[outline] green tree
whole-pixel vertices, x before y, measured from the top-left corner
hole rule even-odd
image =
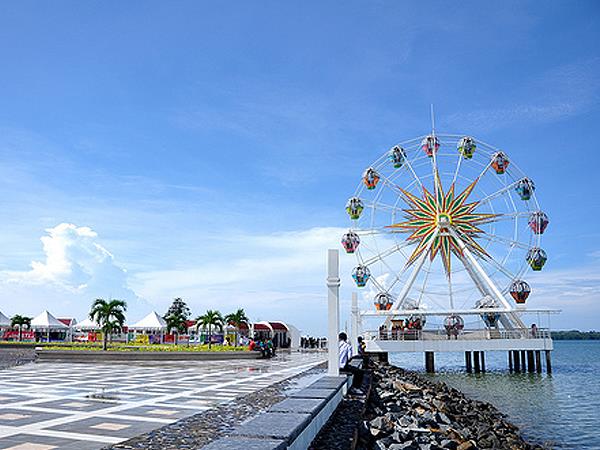
[[[196,327],[198,330],[200,326],[208,327],[209,345],[209,350],[212,346],[211,338],[212,336],[212,330],[214,326],[221,331],[223,330],[224,320],[220,312],[216,310],[207,310],[205,314],[200,316],[196,320]]]
[[[249,320],[243,308],[239,308],[238,310],[233,313],[227,314],[225,317],[225,322],[234,326],[238,329],[235,334],[235,344],[237,347],[238,338],[238,334],[240,327],[244,324],[248,324]]]
[[[108,335],[114,332],[120,332],[123,328],[125,321],[125,312],[127,308],[126,302],[122,300],[112,299],[108,301],[98,297],[93,303],[89,315],[90,319],[99,325],[103,334],[103,350],[106,351],[107,347]]]
[[[11,319],[11,327],[13,327],[18,326],[19,332],[19,341],[23,340],[22,339],[22,330],[24,326],[30,327],[32,318],[24,316],[18,315],[14,315]]]
[[[185,333],[187,329],[186,322],[190,316],[190,310],[185,302],[180,298],[175,298],[172,303],[167,312],[163,317],[167,323],[167,334],[175,330],[176,342],[177,345],[178,340],[179,333]]]

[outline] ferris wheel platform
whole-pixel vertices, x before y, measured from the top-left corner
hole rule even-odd
[[[456,338],[441,331],[422,331],[412,330],[382,333],[378,331],[372,332],[364,332],[366,351],[372,353],[415,352],[441,352],[528,351],[553,351],[553,343],[549,329],[538,329],[535,336],[531,335],[531,329],[511,330],[496,330],[482,329],[480,330],[463,330]]]

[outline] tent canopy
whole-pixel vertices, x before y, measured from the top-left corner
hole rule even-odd
[[[154,311],[136,323],[130,326],[129,329],[134,330],[167,330],[167,324],[165,320]]]
[[[0,327],[10,327],[11,323],[11,320],[0,311]]]
[[[81,322],[77,323],[74,328],[77,330],[98,330],[101,328],[99,324],[94,321],[92,321],[89,317],[87,318]]]
[[[31,329],[55,329],[66,330],[70,328],[61,322],[50,313],[46,310],[31,320]]]

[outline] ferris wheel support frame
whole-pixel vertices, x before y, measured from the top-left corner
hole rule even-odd
[[[456,241],[461,250],[466,257],[466,259],[461,259],[464,265],[466,263],[471,266],[471,270],[465,265],[467,271],[471,277],[475,272],[482,280],[489,289],[492,296],[497,302],[498,306],[502,305],[506,310],[513,311],[508,314],[511,320],[520,328],[525,328],[525,325],[519,317],[514,312],[514,309],[502,294],[498,288],[478,262],[460,237],[452,227],[448,227],[448,232]],[[506,328],[507,323],[503,320],[503,324]],[[478,284],[474,277],[473,279],[476,285]]]
[[[431,245],[429,245],[428,249],[419,257],[414,268],[410,275],[408,280],[404,285],[398,297],[398,301],[392,308],[392,310],[398,310],[403,304],[418,275],[421,270],[424,263],[431,250]],[[436,230],[432,235],[429,242],[433,242],[439,233],[439,230]],[[392,315],[386,319],[385,325],[388,327],[392,319]]]

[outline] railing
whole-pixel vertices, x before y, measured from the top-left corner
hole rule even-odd
[[[449,333],[444,330],[405,330],[367,331],[363,332],[363,336],[369,340],[413,341],[418,340],[476,340],[499,339],[551,339],[550,329],[540,328],[533,330],[530,328],[521,328],[508,330],[486,329],[464,329],[455,334],[457,332]]]

